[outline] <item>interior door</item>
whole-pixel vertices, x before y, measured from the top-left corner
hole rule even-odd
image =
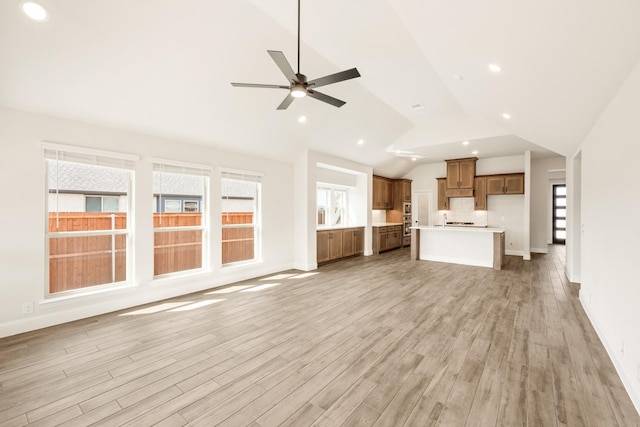
[[[414,216],[413,219],[414,225],[419,226],[428,226],[430,217],[431,207],[431,192],[416,192],[414,198],[413,196],[414,206],[412,207]]]

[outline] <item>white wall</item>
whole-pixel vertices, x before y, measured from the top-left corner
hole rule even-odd
[[[636,407],[640,411],[640,282],[637,265],[640,252],[640,228],[634,224],[640,210],[640,180],[638,176],[638,160],[640,156],[640,128],[638,117],[640,110],[640,62],[595,124],[581,146],[581,212],[583,228],[580,298],[601,339],[608,351]]]
[[[227,283],[287,269],[293,267],[293,166],[285,163],[167,140],[160,138],[6,109],[0,109],[0,179],[4,184],[4,201],[0,210],[3,235],[0,244],[0,336],[8,335],[200,290]],[[57,298],[45,300],[45,227],[46,221],[45,162],[40,144],[43,140],[85,147],[141,155],[135,171],[135,208],[133,217],[136,237],[133,253],[136,267],[132,286],[103,293],[64,299]],[[220,209],[218,201],[221,195],[219,174],[213,173],[210,186],[211,210],[210,214],[212,243],[209,249],[212,272],[171,279],[153,280],[152,169],[148,157],[172,159],[264,173],[262,211],[264,261],[241,267],[221,267],[220,250]],[[22,316],[22,302],[35,301],[35,313]],[[17,199],[21,203],[6,203]]]
[[[295,183],[294,187],[295,223],[295,233],[296,237],[295,246],[294,264],[296,268],[307,271],[317,268],[316,227],[316,187],[318,180],[318,166],[348,173],[356,176],[355,187],[350,193],[351,214],[356,225],[365,227],[364,255],[372,255],[371,217],[372,193],[371,195],[373,169],[368,166],[319,152],[305,151],[295,162],[294,169]]]
[[[552,184],[558,184],[565,183],[564,174],[559,175],[554,171],[564,170],[566,161],[564,157],[559,156],[550,158],[536,159],[532,160],[531,197],[531,252],[546,253],[548,252],[547,244],[550,243],[552,214]]]

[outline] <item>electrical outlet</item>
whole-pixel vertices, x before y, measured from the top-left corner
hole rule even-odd
[[[30,302],[24,302],[22,305],[22,313],[23,315],[30,314],[34,312],[34,304],[31,300]]]

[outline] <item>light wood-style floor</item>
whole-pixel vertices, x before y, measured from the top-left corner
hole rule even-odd
[[[510,256],[505,271],[422,261],[410,261],[408,249],[326,265],[311,273],[291,272],[46,329],[0,340],[0,426],[83,426],[87,425],[182,426],[370,425],[381,426],[639,426],[640,419],[577,299],[578,285],[568,283],[563,273],[564,248],[553,246],[549,255],[536,255],[530,263]]]

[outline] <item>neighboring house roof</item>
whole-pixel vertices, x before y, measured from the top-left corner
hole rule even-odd
[[[112,168],[60,161],[50,161],[48,169],[49,177],[49,190],[57,190],[63,192],[70,192],[91,194],[92,193],[105,193],[126,194],[128,187],[128,171]]]
[[[48,168],[49,176],[49,190],[89,194],[107,193],[120,194],[126,194],[128,188],[127,171],[113,168],[61,161],[57,162],[51,161]],[[170,195],[200,196],[203,192],[203,180],[197,176],[163,173],[154,171],[153,191],[155,195],[161,194]],[[255,198],[255,187],[254,183],[231,180],[222,180],[222,197],[235,198]]]

